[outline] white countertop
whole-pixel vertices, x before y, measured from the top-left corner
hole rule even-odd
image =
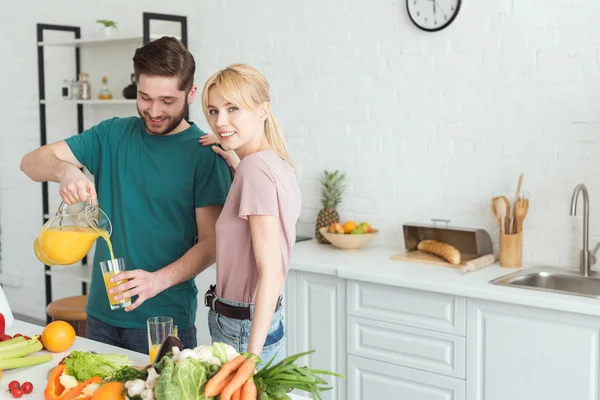
[[[2,375],[0,393],[0,399],[12,399],[10,393],[5,390],[9,382],[13,380],[18,380],[21,384],[27,381],[31,382],[34,388],[32,393],[28,395],[23,395],[22,399],[27,399],[36,400],[44,398],[43,392],[47,383],[47,377],[48,371],[57,365],[61,359],[74,350],[89,351],[94,351],[98,353],[126,355],[135,365],[147,365],[149,361],[148,355],[135,352],[83,338],[78,336],[75,342],[71,348],[65,352],[59,353],[54,353],[52,361],[42,364],[30,367],[2,371]],[[42,333],[43,327],[21,321],[15,320],[14,324],[6,332],[11,335],[18,333],[28,336],[31,336]],[[301,400],[306,398],[295,395],[289,395],[294,400]]]
[[[600,316],[600,299],[587,298],[579,296],[559,294],[490,284],[490,280],[520,270],[515,268],[504,268],[495,264],[474,272],[463,273],[457,268],[392,260],[390,257],[405,250],[400,247],[387,247],[368,245],[358,250],[341,250],[329,245],[319,244],[314,240],[296,243],[293,250],[291,270],[302,271],[337,276],[342,278],[423,290],[522,305]]]

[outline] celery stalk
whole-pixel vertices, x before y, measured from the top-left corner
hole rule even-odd
[[[23,340],[24,341],[19,341],[0,347],[0,354],[4,352],[5,352],[28,346],[29,344],[27,341]],[[0,342],[3,343],[7,343],[5,342]]]
[[[36,339],[32,339],[27,342],[27,346],[18,347],[11,350],[0,352],[0,360],[4,360],[18,358],[26,356],[35,352],[40,351],[43,347],[42,343]]]
[[[20,368],[44,363],[52,360],[52,354],[44,354],[40,355],[23,357],[20,357],[0,360],[0,370]]]
[[[9,347],[14,344],[22,342],[25,342],[26,340],[23,336],[19,336],[15,338],[13,338],[11,339],[6,341],[0,342],[0,351],[4,349],[5,347]]]

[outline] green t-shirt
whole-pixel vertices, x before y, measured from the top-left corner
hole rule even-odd
[[[148,134],[140,117],[107,119],[80,134],[67,138],[66,142],[75,156],[94,176],[99,206],[108,216],[112,224],[111,241],[115,258],[124,257],[127,270],[141,269],[152,272],[164,267],[177,260],[194,245],[197,234],[195,208],[224,203],[231,184],[230,172],[224,160],[208,146],[202,146],[198,141],[203,133],[195,124],[176,135],[158,136]],[[145,301],[141,306],[129,313],[121,309],[111,311],[99,263],[111,258],[105,240],[97,239],[86,313],[91,317],[118,327],[146,329],[146,319],[153,316],[171,316],[180,330],[190,327],[195,323],[198,290],[193,279],[178,284]]]

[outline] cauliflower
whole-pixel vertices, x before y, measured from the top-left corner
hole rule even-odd
[[[194,350],[196,353],[199,361],[200,361],[219,366],[221,366],[221,361],[216,357],[214,355],[212,351],[212,346],[208,345],[202,345],[195,348]]]
[[[136,379],[132,381],[127,381],[124,385],[127,390],[127,393],[128,397],[133,397],[141,394],[145,389],[145,384],[144,380],[140,379]]]
[[[160,375],[159,374],[158,375],[156,371],[153,367],[148,369],[148,375],[145,384],[145,388],[150,390],[154,389],[157,380]]]
[[[153,400],[154,398],[153,390],[151,389],[144,389],[140,395],[140,396],[142,400]]]

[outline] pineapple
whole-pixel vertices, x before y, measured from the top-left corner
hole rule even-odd
[[[322,227],[328,227],[331,223],[340,222],[340,217],[336,208],[341,203],[341,196],[345,188],[343,184],[345,173],[340,173],[339,171],[331,172],[325,170],[322,175],[321,180],[321,200],[323,208],[319,211],[316,222],[315,235],[318,242],[324,244],[330,243],[320,234],[319,229]]]

